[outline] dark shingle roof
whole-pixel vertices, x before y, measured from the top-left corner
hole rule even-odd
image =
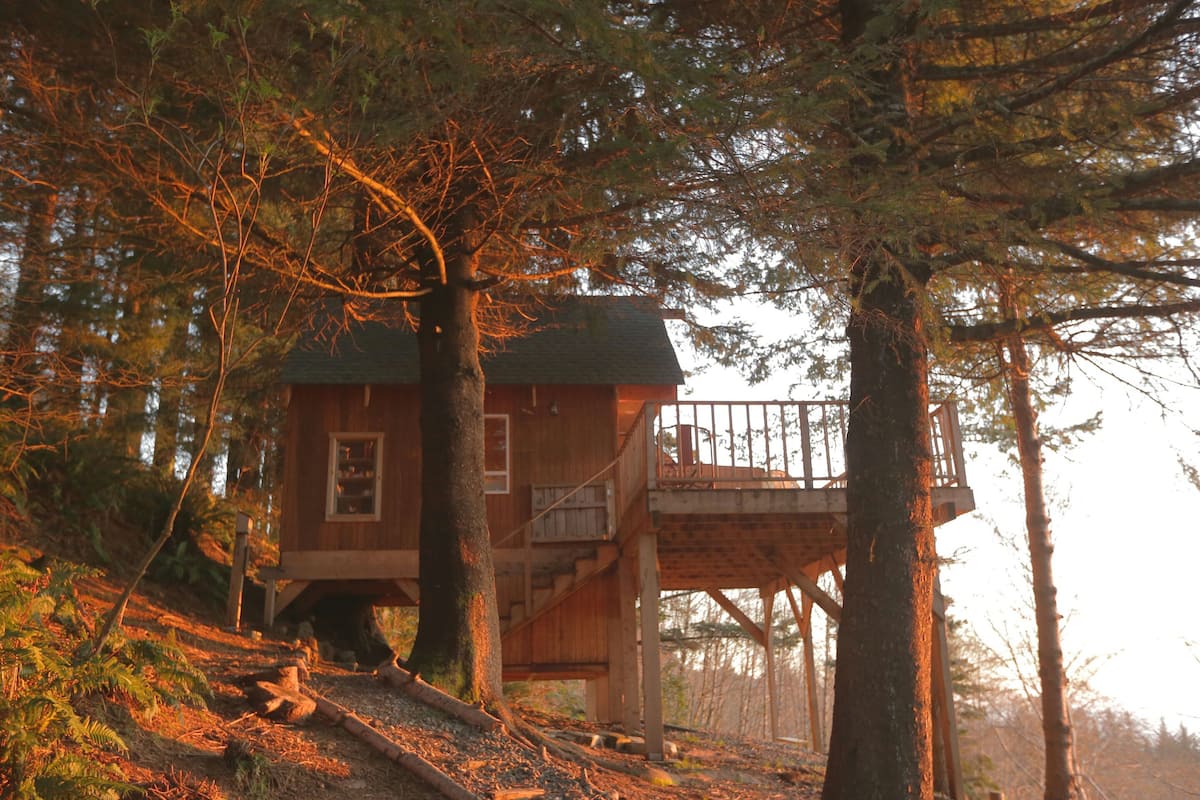
[[[630,297],[592,296],[561,299],[530,314],[534,319],[525,335],[499,342],[481,358],[486,378],[490,384],[615,384],[682,385],[683,376],[658,307],[650,300]],[[286,357],[282,381],[293,384],[414,384],[419,382],[416,334],[402,325],[390,327],[380,322],[353,323],[334,337],[318,334],[316,325]]]

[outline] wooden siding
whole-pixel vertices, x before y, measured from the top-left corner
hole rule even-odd
[[[414,549],[418,547],[420,463],[418,386],[371,386],[369,393],[361,386],[297,386],[292,387],[288,413],[287,454],[280,545],[282,552],[347,550]],[[616,388],[611,386],[495,386],[486,390],[485,413],[509,415],[510,492],[486,496],[492,538],[505,547],[524,547],[527,531],[508,536],[531,519],[533,485],[577,485],[607,466],[616,455]],[[382,483],[379,521],[325,521],[329,463],[329,433],[383,433]]]
[[[419,506],[419,482],[418,396],[416,386],[371,386],[369,393],[363,386],[293,386],[289,403],[285,474],[285,501],[282,509],[280,551],[379,550],[414,549],[418,546],[416,510]],[[379,521],[326,521],[330,433],[383,433],[380,510]]]
[[[510,493],[487,495],[487,506],[493,541],[503,548],[525,546],[528,530],[512,534],[532,518],[532,485],[578,485],[608,465],[616,456],[616,392],[613,386],[539,386],[494,386],[488,388],[485,404],[487,414],[510,414]]]

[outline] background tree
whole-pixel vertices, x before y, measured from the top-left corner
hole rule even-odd
[[[789,177],[772,181],[746,210],[747,227],[773,243],[776,260],[760,270],[758,290],[790,302],[806,287],[829,287],[832,308],[849,320],[849,361],[852,407],[848,445],[848,532],[846,617],[840,631],[838,683],[826,797],[929,796],[923,678],[924,628],[933,566],[932,529],[928,522],[925,364],[931,331],[996,307],[981,295],[999,269],[1017,265],[1017,285],[1033,281],[1048,313],[1072,314],[1069,288],[1113,300],[1113,274],[1142,270],[1193,278],[1194,260],[1170,235],[1196,211],[1183,187],[1198,165],[1183,120],[1195,113],[1195,11],[1191,3],[1034,5],[992,4],[916,8],[893,3],[850,2],[809,7],[803,47],[814,57],[781,61],[798,95],[823,97],[825,115],[780,110],[777,137],[766,137],[783,166],[790,151],[796,167]],[[1127,292],[1126,299],[1168,298],[1167,280]],[[1121,257],[1106,257],[1104,246],[1128,245]],[[880,681],[876,664],[902,664]],[[1046,796],[1065,796],[1070,787],[1056,781]]]

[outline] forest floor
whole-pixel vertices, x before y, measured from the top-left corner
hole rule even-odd
[[[125,622],[127,636],[165,636],[172,630],[193,664],[207,675],[213,694],[206,708],[164,708],[148,720],[110,704],[105,713],[129,746],[128,753],[107,756],[153,800],[241,798],[379,799],[443,797],[432,787],[332,723],[316,714],[303,724],[292,725],[263,719],[250,708],[238,684],[239,677],[275,666],[296,655],[290,642],[226,630],[175,593],[150,584],[131,603]],[[386,686],[368,672],[354,672],[329,664],[315,664],[307,687],[350,710],[408,750],[428,760],[477,797],[521,797],[503,790],[542,790],[545,799],[618,798],[745,800],[819,797],[824,758],[795,744],[745,740],[692,731],[667,733],[679,749],[679,757],[651,765],[642,757],[607,749],[586,751],[589,764],[559,756],[500,733],[484,733]],[[518,707],[521,718],[549,736],[604,731],[613,727]],[[98,608],[108,608],[118,591],[104,580],[89,579],[79,587],[83,598]],[[238,762],[224,754],[231,745],[253,756]]]

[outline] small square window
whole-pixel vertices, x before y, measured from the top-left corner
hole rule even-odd
[[[484,482],[486,494],[508,494],[510,490],[509,481],[510,468],[509,453],[509,415],[486,414],[484,418],[485,446],[485,478]]]
[[[326,518],[330,520],[359,521],[380,519],[380,495],[383,434],[377,433],[335,433],[330,435],[330,460]]]

